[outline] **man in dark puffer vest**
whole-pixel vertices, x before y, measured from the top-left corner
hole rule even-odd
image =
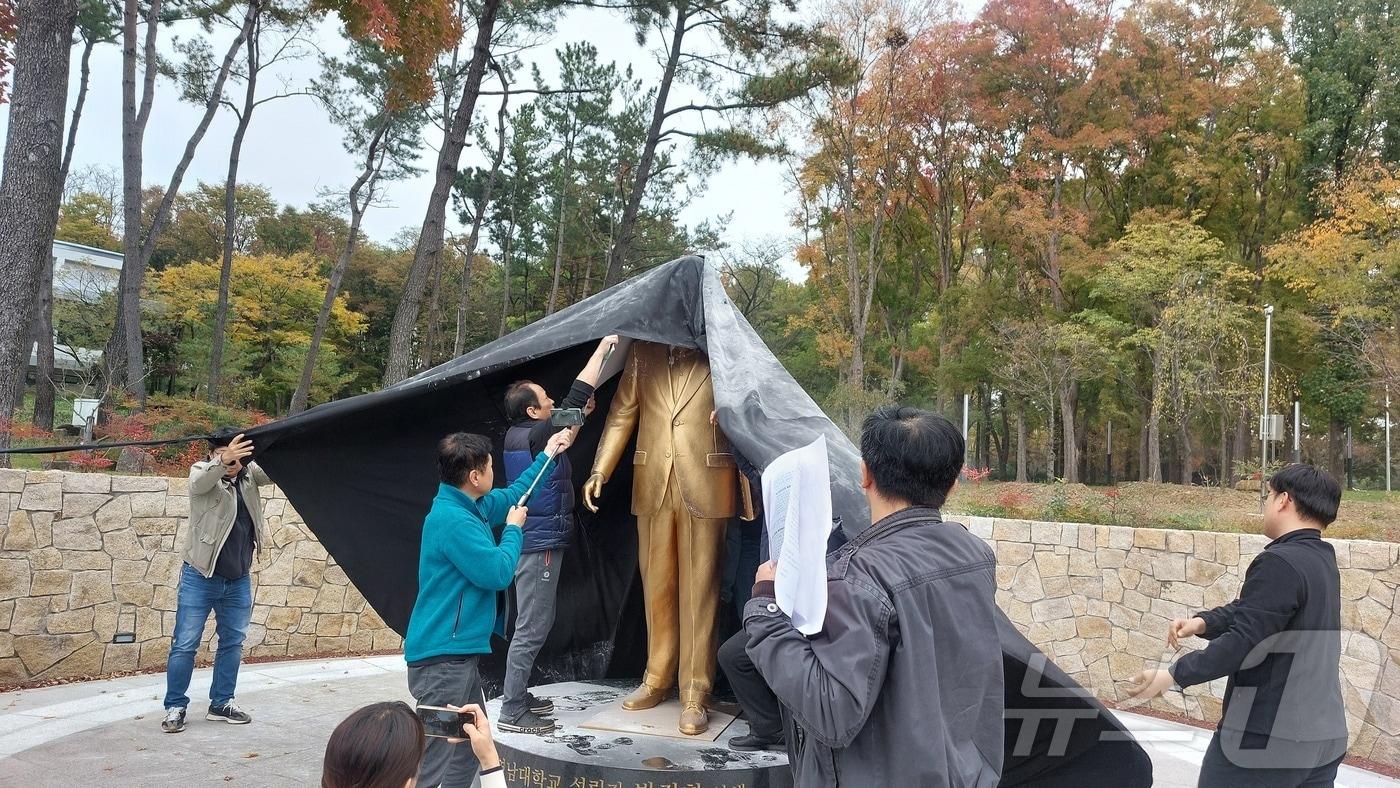
[[[515,576],[516,622],[508,653],[499,729],[520,733],[544,734],[554,730],[554,722],[541,717],[553,712],[553,703],[528,693],[528,684],[534,662],[554,622],[557,585],[564,550],[573,536],[575,491],[572,482],[572,467],[568,455],[560,454],[553,462],[548,476],[538,483],[528,503],[529,513],[524,528],[524,545]],[[554,431],[549,418],[556,405],[540,385],[524,379],[509,386],[505,396],[505,411],[512,424],[504,440],[504,463],[508,484],[524,472]],[[593,394],[605,360],[618,341],[616,335],[604,338],[574,382],[560,408],[580,408],[588,415],[594,408]]]

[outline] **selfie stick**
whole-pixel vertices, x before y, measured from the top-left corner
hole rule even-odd
[[[545,471],[561,449],[552,454],[547,455],[546,462],[529,487],[517,504],[517,507],[524,507],[540,480],[545,477]]]

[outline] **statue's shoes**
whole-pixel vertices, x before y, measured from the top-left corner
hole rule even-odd
[[[658,705],[666,699],[669,693],[669,689],[659,689],[644,683],[623,700],[622,706],[625,710],[634,711],[650,709]]]
[[[691,736],[703,734],[708,730],[709,722],[707,712],[702,704],[694,702],[686,702],[679,720],[679,729],[681,733]]]

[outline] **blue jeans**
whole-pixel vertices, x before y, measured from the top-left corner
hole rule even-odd
[[[190,698],[186,695],[194,667],[195,659],[205,624],[211,611],[215,614],[217,643],[210,694],[211,706],[221,706],[233,699],[242,655],[242,647],[250,621],[252,609],[251,575],[236,580],[228,580],[217,575],[206,578],[186,562],[182,567],[178,590],[178,601],[173,638],[167,664],[167,691],[164,702],[165,709],[188,707]]]

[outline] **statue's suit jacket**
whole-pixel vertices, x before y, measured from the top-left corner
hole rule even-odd
[[[674,471],[686,508],[694,518],[727,519],[739,512],[739,476],[733,451],[726,436],[708,420],[715,407],[708,362],[702,352],[678,348],[673,352],[665,345],[640,340],[633,342],[619,386],[611,404],[592,470],[608,480],[620,461],[633,431],[637,430],[632,501],[632,514],[651,517],[660,511],[670,472]]]

